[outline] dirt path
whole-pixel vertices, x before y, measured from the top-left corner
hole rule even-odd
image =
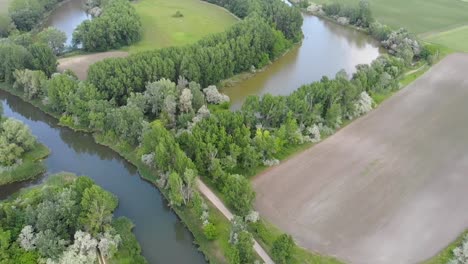
[[[108,58],[121,57],[125,57],[129,55],[127,52],[117,51],[108,51],[110,52],[105,52],[86,55],[82,55],[64,58],[58,60],[59,64],[58,69],[61,72],[68,69],[73,71],[77,75],[80,80],[86,80],[88,70],[91,65],[97,62]]]
[[[413,83],[382,104],[379,108],[349,125],[324,141],[254,179],[254,187],[257,193],[256,208],[262,215],[285,231],[292,234],[299,244],[309,249],[337,257],[351,263],[368,264],[393,263],[414,263],[430,258],[456,238],[468,225],[468,115],[468,54],[454,54],[446,58]]]
[[[200,191],[213,205],[215,205],[218,210],[221,211],[224,216],[229,220],[233,219],[233,214],[229,211],[220,199],[211,191],[209,187],[204,184],[200,179],[197,179],[197,181],[198,187]],[[263,260],[266,264],[274,264],[273,260],[271,259],[264,249],[260,246],[256,240],[254,240],[254,249],[257,253]]]

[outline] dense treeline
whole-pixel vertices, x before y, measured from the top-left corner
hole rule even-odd
[[[101,15],[91,20],[87,20],[78,26],[73,34],[73,44],[76,46],[82,45],[82,48],[87,51],[103,51],[111,49],[115,49],[135,43],[141,39],[142,31],[142,27],[140,19],[137,14],[135,9],[128,0],[112,0],[104,3],[103,10]]]
[[[9,15],[14,25],[18,30],[25,31],[29,31],[35,27],[40,21],[43,17],[45,13],[51,11],[55,5],[63,0],[13,0],[10,5],[9,10]]]
[[[113,220],[113,212],[117,206],[117,198],[97,185],[90,179],[86,177],[75,177],[71,175],[58,175],[52,177],[43,185],[29,189],[20,193],[14,197],[0,203],[0,258],[2,263],[10,264],[17,263],[95,263],[98,258],[98,251],[105,259],[131,259],[133,263],[142,263],[146,262],[140,254],[141,251],[133,235],[129,230],[131,226],[126,219]]]
[[[113,99],[120,105],[124,104],[131,92],[140,92],[144,91],[146,83],[165,78],[176,81],[180,75],[205,87],[230,77],[234,74],[249,70],[253,67],[258,68],[262,67],[285,51],[291,44],[280,32],[275,30],[257,16],[252,16],[235,25],[230,29],[223,33],[212,35],[195,44],[184,47],[174,47],[136,54],[126,58],[109,59],[91,66],[88,73],[88,79],[108,100]]]
[[[226,8],[240,18],[244,18],[253,13],[257,13],[269,23],[284,34],[286,38],[295,41],[299,41],[302,37],[302,33],[301,29],[303,21],[301,13],[296,9],[290,7],[281,0],[208,0],[206,1]]]
[[[51,47],[39,41],[33,42],[31,34],[27,33],[14,35],[6,39],[0,39],[0,82],[14,83],[15,79],[14,72],[18,70],[28,69],[42,71],[46,76],[50,77],[57,69],[57,59]]]

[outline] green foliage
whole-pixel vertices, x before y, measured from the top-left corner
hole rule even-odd
[[[175,18],[180,18],[185,16],[179,11],[178,11],[172,16]]]
[[[10,32],[13,28],[12,22],[10,17],[7,15],[0,14],[0,38],[3,38],[8,37],[8,36]]]
[[[14,81],[13,72],[16,70],[20,70],[29,67],[31,60],[31,55],[26,48],[18,45],[6,42],[0,42],[0,80],[9,83],[13,83]]]
[[[128,263],[130,259],[136,263],[146,263],[141,255],[141,250],[131,230],[133,226],[129,220],[121,219],[112,222],[112,213],[118,204],[116,198],[93,183],[89,178],[83,177],[78,178],[68,174],[63,174],[50,177],[46,183],[23,191],[11,198],[0,203],[0,258],[2,263],[36,263],[45,262],[47,258],[62,263],[76,263],[70,261],[78,259],[87,259],[89,264],[97,261],[95,253],[98,247],[112,262],[121,263]],[[102,245],[112,243],[111,239],[117,242],[118,251],[112,256],[113,251]],[[81,232],[83,228],[99,232],[92,235]],[[86,243],[78,252],[74,243]],[[69,254],[64,254],[65,250]]]
[[[115,209],[118,203],[117,198],[108,192],[105,191],[97,185],[93,185],[92,187],[85,189],[82,196],[81,205],[81,212],[79,218],[80,226],[84,227],[84,229],[93,235],[96,235],[101,232],[105,230],[105,227],[111,223],[112,217],[112,213]]]
[[[67,38],[65,33],[53,27],[48,27],[50,28],[45,29],[38,34],[37,36],[38,42],[48,45],[55,55],[61,54],[64,51]]]
[[[31,68],[35,70],[39,70],[45,73],[49,77],[57,71],[57,66],[58,62],[56,57],[52,51],[52,49],[47,46],[43,44],[36,43],[31,45],[28,49],[31,54],[32,58],[31,64]]]
[[[226,177],[225,184],[223,189],[223,193],[228,204],[232,206],[236,213],[245,216],[250,212],[255,197],[255,193],[253,189],[249,180],[244,177],[240,175],[230,175]]]
[[[30,31],[33,27],[37,25],[43,14],[45,10],[44,6],[38,1],[32,0],[14,0],[10,5],[9,14],[18,29],[25,31]]]
[[[13,86],[13,88],[23,92],[25,96],[29,99],[33,99],[41,97],[44,93],[44,90],[47,82],[47,78],[45,74],[41,71],[30,71],[32,70],[17,70],[13,73],[16,80]]]
[[[288,42],[283,38],[262,19],[252,15],[223,33],[212,35],[192,45],[181,48],[175,47],[132,55],[126,58],[111,59],[96,63],[89,68],[88,79],[109,100],[113,98],[121,105],[131,92],[143,92],[147,83],[155,81],[155,78],[165,78],[175,82],[179,76],[183,76],[189,80],[200,83],[203,88],[216,83],[233,75],[250,69],[252,65],[259,69],[266,61],[274,59],[277,55],[282,53]]]
[[[276,263],[281,264],[286,264],[291,262],[292,255],[296,245],[295,244],[292,237],[290,235],[284,234],[277,238],[273,244],[272,251],[272,256]]]
[[[103,8],[104,10],[102,15],[92,20],[87,20],[78,26],[73,35],[73,42],[75,46],[82,45],[82,48],[87,51],[103,51],[111,49],[116,49],[137,42],[141,37],[141,22],[134,8],[129,1],[122,0],[111,0]]]
[[[240,233],[239,231],[237,238],[237,242],[234,246],[238,253],[239,259],[239,264],[248,263],[253,263],[255,258],[254,251],[253,247],[254,243],[252,235],[249,232],[245,231],[241,231]]]
[[[183,189],[183,184],[182,180],[179,175],[175,172],[171,172],[168,179],[169,191],[169,197],[170,201],[173,206],[181,206],[183,202],[183,193],[182,195]]]
[[[46,92],[48,100],[48,103],[54,111],[59,112],[64,112],[67,108],[67,103],[72,96],[78,88],[78,84],[76,80],[72,77],[66,74],[57,74],[52,77],[48,82]]]
[[[216,239],[218,232],[215,225],[212,223],[210,222],[203,226],[203,230],[204,234],[205,235],[207,239],[212,240]]]

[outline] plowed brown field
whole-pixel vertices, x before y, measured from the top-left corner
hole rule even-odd
[[[341,130],[319,144],[254,178],[254,184],[257,194],[256,207],[262,215],[285,231],[292,234],[299,244],[308,249],[335,256],[347,262],[367,264],[390,263],[414,263],[431,257],[457,237],[468,225],[468,54],[455,54],[447,57],[412,84],[399,92],[376,109]]]

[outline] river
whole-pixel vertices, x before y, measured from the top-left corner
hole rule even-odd
[[[34,181],[14,184],[0,188],[0,199],[4,198],[21,188],[40,183],[50,174],[65,171],[88,176],[105,189],[115,194],[119,199],[119,206],[115,212],[116,216],[127,216],[136,226],[134,232],[142,248],[144,257],[151,263],[206,263],[203,257],[192,244],[193,237],[168,207],[157,188],[141,179],[135,167],[127,162],[109,148],[96,144],[91,135],[74,131],[57,125],[57,121],[16,97],[0,91],[0,101],[3,105],[5,115],[21,120],[28,125],[39,140],[50,148],[52,153],[45,161],[48,170],[46,176]],[[318,80],[324,75],[332,77],[343,68],[349,73],[354,72],[356,64],[371,63],[379,54],[379,48],[376,42],[364,34],[309,15],[304,15],[303,31],[305,36],[303,42],[264,70],[245,80],[223,90],[231,97],[233,108],[238,108],[248,95],[261,95],[267,93],[287,95],[302,85]],[[66,33],[70,44],[73,31],[82,21],[89,18],[83,9],[84,0],[72,0],[61,4],[45,21],[44,26],[54,26]]]
[[[48,16],[42,25],[43,28],[54,27],[65,33],[67,37],[66,46],[70,46],[72,43],[72,37],[73,33],[77,26],[81,24],[83,21],[91,18],[91,16],[87,14],[84,6],[87,0],[64,0],[58,7],[54,9],[52,13]]]
[[[91,177],[97,184],[118,197],[119,205],[115,213],[116,216],[127,216],[135,225],[134,232],[142,248],[144,257],[151,263],[178,263],[197,264],[206,263],[203,256],[193,245],[193,236],[180,221],[172,210],[166,206],[167,202],[163,198],[157,188],[142,179],[134,166],[123,159],[116,153],[108,148],[95,143],[93,138],[90,134],[75,132],[70,129],[58,126],[56,120],[20,99],[0,90],[0,102],[3,106],[5,116],[20,120],[29,126],[40,142],[44,144],[51,150],[51,154],[45,161],[47,168],[47,175],[35,181],[9,185],[0,189],[0,200],[21,188],[37,184],[44,180],[48,175],[64,171]]]
[[[355,73],[355,66],[359,64],[367,64],[371,62],[379,56],[381,51],[377,42],[367,35],[356,30],[338,25],[335,23],[309,15],[303,15],[304,19],[303,30],[304,38],[301,44],[291,50],[284,56],[280,58],[260,72],[247,79],[234,84],[233,86],[224,88],[222,91],[230,97],[233,109],[239,109],[246,98],[250,95],[262,95],[268,93],[275,95],[287,95],[303,85],[320,80],[322,76],[332,77],[343,68],[349,74]]]

